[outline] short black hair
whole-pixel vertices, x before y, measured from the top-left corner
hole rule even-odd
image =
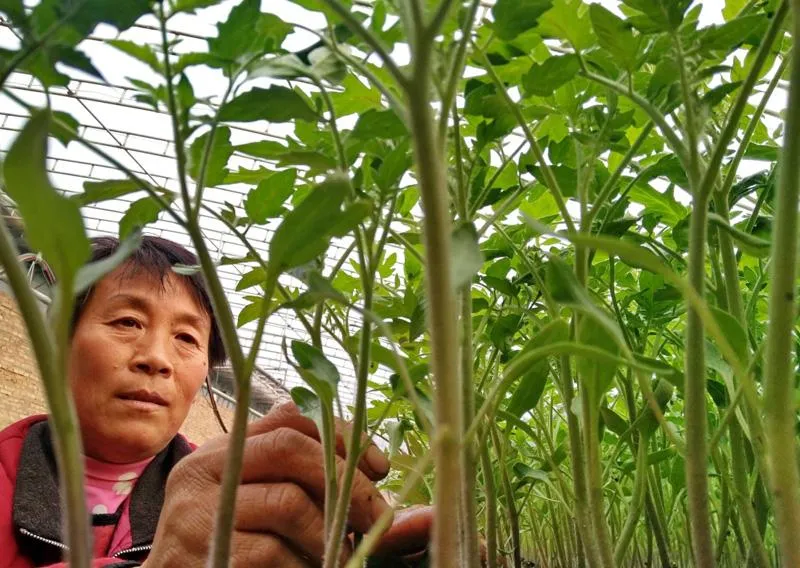
[[[132,276],[143,271],[163,282],[171,274],[182,279],[186,283],[194,298],[208,315],[211,323],[211,329],[209,341],[209,364],[211,368],[221,365],[226,359],[225,350],[220,331],[213,310],[209,295],[201,274],[197,273],[186,275],[176,273],[172,268],[176,265],[194,266],[198,264],[197,257],[181,245],[170,240],[154,236],[143,236],[140,245],[122,265],[127,276]],[[90,262],[102,260],[112,255],[120,245],[119,239],[108,236],[92,238],[92,251]],[[93,291],[93,286],[76,297],[71,323],[74,330]]]

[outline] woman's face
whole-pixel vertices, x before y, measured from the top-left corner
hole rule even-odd
[[[71,345],[69,377],[81,427],[85,454],[93,458],[114,463],[129,463],[149,458],[164,448],[179,430],[208,372],[208,349],[211,326],[210,317],[195,300],[187,284],[174,274],[168,275],[162,283],[159,278],[145,273],[128,275],[123,266],[100,281],[95,287],[75,327]]]

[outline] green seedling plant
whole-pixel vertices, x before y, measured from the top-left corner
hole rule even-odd
[[[258,0],[236,1],[202,51],[184,50],[175,24],[219,3],[215,0],[47,0],[28,8],[19,0],[0,0],[0,12],[20,39],[19,48],[0,51],[0,87],[4,96],[27,109],[31,116],[4,158],[2,184],[22,218],[28,243],[48,261],[59,280],[49,325],[39,311],[6,226],[0,227],[0,259],[27,326],[53,418],[71,566],[89,568],[91,549],[81,486],[80,436],[64,378],[72,303],[75,294],[117,266],[136,245],[140,229],[166,215],[189,235],[200,265],[174,269],[204,274],[235,377],[237,403],[209,566],[227,567],[253,371],[268,320],[280,311],[293,314],[307,332],[305,341],[284,342],[283,355],[306,384],[291,393],[300,410],[317,422],[325,452],[325,568],[334,568],[341,558],[351,487],[367,434],[384,440],[395,471],[383,485],[401,505],[434,504],[435,515],[429,563],[437,568],[481,565],[481,547],[489,568],[534,560],[544,566],[606,568],[622,566],[800,566],[800,484],[796,446],[797,255],[799,186],[800,60],[793,55],[799,36],[799,0],[726,0],[719,24],[700,24],[704,3],[687,0],[628,0],[603,4],[574,0],[293,0],[290,5],[324,14],[328,26],[318,30],[285,21]],[[66,67],[103,78],[80,47],[101,22],[120,31],[105,43],[155,72],[158,83],[130,76],[139,103],[170,118],[178,192],[151,184],[80,133],[78,121],[64,112],[30,106],[7,80],[16,72],[31,74],[44,91],[69,83]],[[81,194],[63,196],[46,175],[49,139],[89,150],[125,174],[123,181],[87,182]],[[119,198],[130,203],[118,229],[125,246],[108,263],[84,266],[90,252],[80,208]],[[202,222],[211,216],[248,250],[242,258],[213,258]],[[220,264],[238,266],[249,303],[235,318],[217,272]],[[325,340],[332,339],[349,360],[355,381],[352,405],[345,408],[338,392],[344,371],[331,362]],[[236,128],[289,123],[291,135],[235,145]],[[359,542],[347,568],[362,567],[392,519],[388,513]],[[218,96],[200,100],[190,77],[197,66],[220,75]],[[150,15],[158,24],[159,41],[151,45],[126,39],[141,17]],[[336,417],[351,420],[345,467],[336,472]],[[219,204],[207,199],[207,188],[242,186],[242,202]],[[283,47],[294,31],[313,34],[316,44],[297,53]],[[254,342],[245,350],[236,331],[254,323]],[[232,169],[235,156],[254,158],[258,167]],[[271,228],[267,244],[250,237],[252,227]],[[346,251],[324,263],[334,240]]]

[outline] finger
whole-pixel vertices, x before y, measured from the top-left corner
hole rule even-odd
[[[240,487],[237,496],[237,504],[236,529],[249,532],[262,532],[274,534],[288,542],[305,556],[316,561],[322,561],[325,550],[324,515],[320,508],[301,487],[291,483],[280,483],[276,484],[247,484]],[[352,553],[350,546],[344,546],[339,565],[344,566]]]
[[[326,486],[322,446],[316,441],[290,428],[280,428],[271,432],[246,440],[242,474],[242,483],[273,483],[290,482],[299,485],[318,503],[323,503]],[[349,520],[353,528],[365,533],[389,506],[372,482],[361,472],[356,470],[353,476]],[[220,472],[225,460],[225,452],[221,451],[213,456],[209,456],[209,461],[216,460],[217,464],[211,467]],[[339,483],[341,487],[345,468],[345,461],[337,457],[336,468]]]
[[[315,440],[320,441],[319,431],[314,421],[302,415],[294,403],[288,402],[274,407],[267,415],[248,425],[246,437],[252,437],[271,432],[280,428],[291,428]],[[385,455],[370,440],[364,432],[361,442],[361,446],[368,444],[367,449],[359,462],[359,469],[373,481],[383,479],[389,472],[390,464]],[[337,418],[336,425],[336,451],[339,456],[346,459],[347,454],[345,436],[349,439],[353,428],[346,422]],[[219,436],[206,443],[201,449],[205,451],[216,450],[226,446],[229,440],[229,436]]]
[[[321,440],[318,428],[314,421],[302,415],[295,403],[288,402],[276,407],[261,419],[252,423],[248,428],[247,437],[269,432],[281,427],[287,427],[292,428],[316,440]],[[369,438],[365,432],[361,437],[361,447],[368,446],[359,462],[359,468],[371,479],[376,481],[385,477],[389,473],[390,463],[386,457]],[[336,418],[336,451],[339,456],[346,459],[347,453],[346,449],[352,434],[352,427],[349,422]]]
[[[308,568],[320,565],[304,558],[279,537],[268,534],[242,532],[238,531],[233,534],[232,549],[232,556],[229,565],[233,568]]]
[[[384,534],[375,551],[375,555],[403,556],[424,550],[429,543],[434,514],[434,508],[425,506],[396,511],[394,521],[389,530]]]

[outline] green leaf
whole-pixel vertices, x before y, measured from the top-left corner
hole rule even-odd
[[[593,47],[594,37],[591,21],[587,14],[586,5],[582,0],[553,0],[553,7],[540,18],[538,28],[539,33],[546,38],[556,38],[568,41],[575,49],[582,50]]]
[[[53,111],[53,121],[51,129],[51,134],[65,146],[77,139],[80,125],[79,121],[71,115],[62,111]]]
[[[139,43],[127,40],[112,39],[105,42],[112,46],[143,63],[159,74],[163,74],[163,68],[158,58],[154,49],[148,45],[143,43]]]
[[[234,122],[250,122],[264,120],[271,122],[289,122],[296,119],[313,122],[317,121],[319,117],[315,111],[311,109],[303,98],[293,90],[282,86],[273,85],[269,89],[255,88],[241,95],[226,103],[220,110],[220,120]]]
[[[233,152],[233,147],[230,141],[231,131],[227,126],[219,126],[215,131],[209,153],[205,173],[205,187],[213,187],[224,183],[227,175],[226,166]],[[189,155],[188,173],[194,181],[199,183],[203,159],[209,139],[212,135],[210,130],[194,140],[191,145]]]
[[[4,13],[10,20],[13,23],[17,26],[22,26],[27,19],[24,8],[23,0],[0,0],[0,12]]]
[[[47,174],[47,142],[51,124],[49,111],[35,111],[9,149],[4,164],[5,191],[14,202],[24,221],[26,240],[34,250],[41,252],[59,279],[66,282],[70,281],[89,258],[91,250],[85,231],[78,204],[61,195],[51,184]]]
[[[746,332],[736,318],[729,313],[716,307],[711,307],[710,309],[723,334],[734,351],[743,360],[748,360],[749,344]]]
[[[632,31],[630,25],[599,4],[592,4],[589,8],[590,18],[600,46],[607,50],[623,67],[629,71],[633,70],[636,66],[639,44]]]
[[[122,240],[116,250],[109,256],[101,260],[87,264],[80,268],[75,278],[74,291],[75,296],[82,293],[104,277],[112,272],[118,267],[122,265],[141,244],[141,234],[137,231],[133,231],[126,239]]]
[[[143,228],[146,225],[157,221],[159,215],[163,209],[160,203],[151,196],[147,196],[132,203],[122,218],[119,223],[119,235],[120,239],[124,239],[135,230]],[[164,196],[164,201],[171,204],[172,196]]]
[[[483,265],[484,260],[480,248],[478,234],[473,223],[463,223],[452,233],[452,255],[451,274],[453,289],[458,290],[471,283],[474,277]]]
[[[389,139],[400,138],[408,135],[408,131],[404,123],[396,114],[392,109],[381,111],[372,109],[361,115],[353,130],[350,135],[351,137],[362,140],[381,139]]]
[[[627,432],[629,428],[629,423],[611,409],[604,405],[600,407],[600,413],[604,423],[609,430],[620,436],[621,436]]]
[[[90,181],[84,182],[84,190],[82,193],[71,195],[70,199],[82,207],[122,197],[137,192],[142,191],[141,185],[137,182],[127,179],[122,180],[112,180],[96,182]]]
[[[277,158],[282,154],[287,152],[287,147],[277,141],[266,140],[234,146],[236,151],[255,157],[272,160]]]
[[[533,364],[530,368],[522,377],[510,400],[506,409],[512,415],[519,417],[536,407],[544,391],[550,371],[550,363],[546,358]],[[536,349],[552,344],[567,341],[569,337],[569,325],[563,320],[557,319],[540,329],[534,338],[530,340],[520,353],[516,357],[520,357]]]
[[[192,14],[199,9],[216,5],[219,3],[219,0],[176,0],[172,14],[183,12]]]
[[[712,26],[702,31],[700,37],[700,49],[707,51],[720,51],[727,55],[743,44],[758,45],[766,30],[769,20],[761,14],[740,17],[719,26]]]
[[[313,392],[303,387],[295,387],[291,389],[290,394],[293,401],[297,406],[302,415],[314,421],[320,427],[322,420],[322,406],[319,397]]]
[[[292,353],[298,365],[301,376],[320,398],[324,403],[332,400],[336,393],[340,379],[340,375],[336,366],[327,359],[322,351],[303,342],[293,341],[291,345]]]
[[[525,91],[529,94],[539,96],[550,96],[560,87],[575,77],[580,69],[579,61],[577,56],[570,54],[568,55],[550,57],[541,64],[535,63],[523,78],[523,84]]]
[[[291,169],[276,173],[260,182],[258,186],[249,192],[244,202],[244,209],[250,219],[257,224],[265,224],[268,219],[280,216],[285,211],[283,204],[293,193],[297,175],[297,170]]]
[[[399,145],[386,156],[383,158],[380,166],[374,177],[376,183],[382,191],[388,191],[396,189],[406,171],[411,167],[412,161],[411,153],[409,149],[409,143],[406,141]]]
[[[508,41],[535,27],[540,16],[552,7],[552,0],[498,0],[491,9],[494,20],[494,29],[496,34],[500,39]]]
[[[261,315],[263,309],[264,301],[263,297],[253,301],[242,309],[239,314],[237,320],[237,327],[240,328],[258,319]]]
[[[771,242],[760,238],[757,236],[743,231],[729,224],[717,214],[711,213],[709,216],[709,221],[720,229],[727,233],[734,239],[741,250],[752,256],[759,258],[767,258],[771,253]]]
[[[622,0],[624,4],[643,13],[650,24],[657,30],[664,31],[673,31],[677,29],[683,21],[685,13],[688,8],[692,4],[693,0]]]
[[[342,91],[338,93],[332,93],[330,96],[338,117],[342,117],[357,113],[364,113],[372,109],[381,109],[381,95],[378,90],[366,85],[354,75],[351,74],[344,78],[341,84]]]
[[[266,270],[262,267],[257,267],[243,275],[236,286],[236,291],[242,291],[251,287],[263,284],[266,282],[267,278]]]
[[[355,205],[342,210],[345,198],[351,191],[350,181],[345,177],[338,175],[330,177],[311,192],[301,203],[285,216],[283,221],[276,231],[270,243],[269,265],[275,276],[284,270],[307,263],[323,253],[328,247],[332,236],[341,236],[354,228],[368,212],[359,206]]]
[[[218,30],[217,37],[208,39],[210,53],[221,59],[241,64],[254,55],[278,51],[285,39],[292,30],[292,26],[288,24],[275,15],[261,12],[261,0],[244,0],[232,8],[227,20],[217,25]]]
[[[589,401],[594,405],[599,406],[603,397],[610,387],[617,369],[616,365],[610,364],[598,364],[595,360],[579,356],[577,366],[580,381],[585,385]],[[616,338],[609,333],[607,326],[603,325],[594,318],[590,317],[581,319],[579,328],[578,339],[581,344],[598,348],[615,356],[619,355],[619,347]]]

